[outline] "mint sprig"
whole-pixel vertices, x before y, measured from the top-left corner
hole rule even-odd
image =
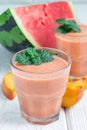
[[[17,55],[15,61],[16,61],[20,64],[25,65],[39,65],[45,62],[51,62],[53,59],[53,57],[51,53],[47,50],[42,50],[44,49],[39,50],[31,47],[32,48],[28,48],[26,49],[22,52]]]
[[[71,31],[76,32],[81,32],[80,28],[79,27],[75,21],[73,20],[67,20],[64,18],[60,18],[62,19],[57,19],[56,22],[57,23],[61,25],[55,30],[58,32],[65,34],[71,32]]]

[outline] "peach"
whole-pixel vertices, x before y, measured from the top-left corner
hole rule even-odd
[[[16,92],[14,86],[13,78],[12,77],[12,73],[10,72],[6,74],[5,75],[2,82],[2,90],[5,96],[9,99],[14,99],[16,96]]]
[[[82,78],[84,85],[84,89],[87,89],[87,76],[85,76]]]
[[[75,78],[69,78],[69,81],[71,81],[79,84],[85,87],[83,88],[86,89],[87,89],[87,76],[83,76],[85,77]]]
[[[79,101],[81,101],[79,100],[83,97],[84,89],[83,81],[81,80],[74,80],[76,79],[73,80],[69,79],[69,82],[68,82],[66,91],[63,97],[62,103],[62,107],[66,107],[66,108],[70,107],[74,105]]]

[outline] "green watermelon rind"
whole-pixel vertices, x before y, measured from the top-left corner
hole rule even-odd
[[[4,47],[5,46],[12,47],[13,46],[13,42],[17,42],[15,43],[19,44],[24,41],[26,40],[26,38],[23,34],[20,29],[15,22],[13,17],[10,11],[10,9],[7,9],[0,17],[0,22],[1,20],[0,25],[0,29],[1,27],[2,31],[0,31],[0,41]],[[15,25],[11,28],[11,31],[10,29],[8,30],[3,29],[4,24],[6,26],[8,26],[8,27],[5,28],[9,28],[9,19],[11,19],[9,18],[13,19]],[[18,33],[15,33],[16,32]]]
[[[41,47],[33,38],[31,35],[31,33],[30,35],[28,31],[28,34],[25,28],[24,28],[20,20],[17,16],[14,10],[15,9],[10,9],[12,15],[15,21],[20,29],[23,33],[27,39],[33,46],[37,47]]]
[[[1,42],[3,46],[7,46],[6,45],[10,47],[14,46],[13,45],[13,41],[19,44],[23,41],[25,41],[26,37],[25,39],[24,35],[20,34],[21,33],[17,26],[13,28],[12,29],[10,32],[4,31],[0,32],[0,40],[1,38],[0,42]],[[14,33],[17,32],[16,34]]]
[[[1,27],[4,23],[5,25],[5,23],[9,18],[11,15],[8,9],[4,12],[4,13],[0,15],[0,25]]]

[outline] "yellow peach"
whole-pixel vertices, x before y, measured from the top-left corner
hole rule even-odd
[[[83,76],[85,77],[75,78],[69,78],[69,82],[74,82],[79,84],[83,86],[85,90],[86,88],[87,90],[87,76]]]
[[[77,82],[73,81],[75,82],[69,81],[67,85],[67,88],[65,93],[63,97],[62,103],[62,107],[66,107],[67,108],[72,106],[76,104],[82,97],[84,92],[84,88],[80,81],[79,82],[75,81]]]
[[[12,77],[12,73],[10,72],[6,74],[5,75],[2,82],[2,90],[5,96],[9,99],[14,99],[16,96],[16,92],[14,86],[13,78]]]

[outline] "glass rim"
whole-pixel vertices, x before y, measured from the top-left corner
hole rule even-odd
[[[70,56],[70,55],[63,51],[58,49],[46,47],[33,47],[36,49],[41,49],[52,50],[63,54],[67,56],[69,60],[70,61],[66,63],[68,63],[66,66],[59,70],[54,70],[56,71],[42,73],[41,71],[41,73],[33,72],[28,71],[17,68],[14,64],[13,61],[12,61],[15,56],[26,49],[26,48],[17,52],[14,54],[13,55],[10,59],[10,62],[11,66],[17,70],[21,71],[22,72],[33,74],[38,74],[36,75],[44,74],[42,75],[47,74],[49,74],[57,72],[60,72],[66,69],[71,65],[72,61],[71,57]]]

